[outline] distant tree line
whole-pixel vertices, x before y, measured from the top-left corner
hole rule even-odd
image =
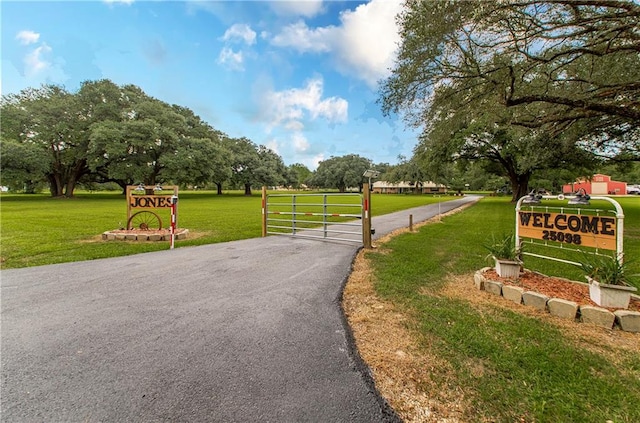
[[[249,196],[253,188],[263,186],[285,186],[295,188],[308,186],[339,189],[342,193],[348,188],[362,188],[364,171],[373,166],[370,160],[356,155],[330,158],[320,163],[315,173],[300,163],[286,166],[280,156],[265,146],[257,145],[245,137],[234,138],[210,126],[188,108],[169,104],[148,95],[135,85],[120,86],[108,80],[85,81],[76,93],[52,84],[28,89],[2,97],[0,116],[0,148],[1,184],[17,191],[34,192],[47,185],[53,197],[72,197],[77,186],[95,187],[100,184],[117,185],[124,192],[127,185],[174,184],[191,187],[215,186],[218,193],[222,193],[223,187],[240,188]]]
[[[115,183],[124,190],[127,185],[138,184],[153,185],[165,183],[194,186],[215,185],[220,193],[224,184],[243,187],[248,194],[252,185],[295,184],[299,174],[292,168],[287,168],[280,157],[267,147],[257,145],[245,138],[232,138],[204,122],[190,110],[184,107],[168,104],[145,94],[139,87],[132,85],[119,86],[108,80],[84,82],[76,93],[71,93],[59,86],[49,85],[2,97],[1,107],[1,150],[2,184],[18,190],[33,191],[44,183],[48,185],[52,196],[72,196],[78,184],[90,185],[104,183]]]

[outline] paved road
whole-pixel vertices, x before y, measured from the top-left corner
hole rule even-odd
[[[340,306],[341,293],[358,247],[352,244],[273,236],[219,244],[184,248],[124,257],[1,271],[1,421],[12,422],[383,422],[399,420],[378,394],[354,346]],[[416,223],[438,214],[437,204],[373,218],[377,237],[408,224],[409,213]],[[467,197],[442,204],[442,212],[476,199]]]

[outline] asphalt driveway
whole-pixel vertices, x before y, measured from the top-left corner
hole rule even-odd
[[[341,292],[359,247],[354,244],[274,236],[107,259],[0,271],[1,316],[1,371],[0,420],[10,422],[383,422],[399,420],[376,391],[366,366],[358,357],[340,306]],[[415,223],[477,199],[466,197],[440,205],[431,205],[373,218],[375,238],[407,225],[411,213]]]

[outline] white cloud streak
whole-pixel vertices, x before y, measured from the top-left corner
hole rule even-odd
[[[253,45],[256,41],[256,32],[251,29],[249,25],[243,24],[235,24],[228,28],[225,32],[222,38],[225,41],[236,41],[238,40],[242,41],[248,45]]]
[[[29,77],[34,76],[38,74],[43,72],[51,67],[51,63],[45,59],[45,55],[51,53],[52,49],[47,45],[43,43],[43,44],[35,49],[24,57],[25,71],[25,75]]]
[[[309,149],[310,145],[309,141],[306,138],[302,133],[297,132],[292,135],[292,142],[294,149],[296,153],[303,153],[307,151]]]
[[[23,45],[27,45],[32,44],[38,42],[39,38],[40,38],[40,34],[33,31],[28,30],[19,31],[15,38]]]
[[[221,51],[218,57],[218,63],[224,66],[228,69],[238,71],[244,71],[244,57],[242,52],[235,52],[230,48],[224,47]]]
[[[308,52],[327,52],[331,50],[335,36],[336,28],[332,26],[323,28],[311,29],[302,21],[299,21],[286,27],[285,26],[281,32],[272,38],[271,44],[278,47],[291,47],[301,53]]]
[[[322,0],[303,0],[287,1],[277,0],[270,3],[272,9],[277,13],[281,15],[312,17],[321,13],[324,9]]]
[[[263,109],[268,118],[270,127],[282,125],[288,130],[301,131],[304,127],[303,121],[305,117],[314,120],[321,118],[331,123],[339,123],[346,122],[348,114],[348,101],[338,97],[322,98],[323,92],[323,81],[320,77],[308,81],[305,87],[276,92],[272,91],[267,92],[263,101]]]
[[[136,0],[103,0],[104,3],[111,5],[116,4],[120,4],[131,5]]]

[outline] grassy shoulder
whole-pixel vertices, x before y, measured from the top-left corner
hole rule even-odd
[[[46,195],[2,194],[0,198],[0,251],[2,268],[15,268],[74,261],[113,257],[167,249],[168,242],[102,241],[100,235],[104,232],[126,226],[126,201],[124,195],[111,193],[95,193],[80,192],[72,199],[52,198]],[[222,195],[207,191],[187,191],[179,193],[178,214],[178,227],[190,229],[188,239],[175,242],[177,247],[210,244],[257,237],[261,236],[261,194],[246,196],[241,192],[226,192]],[[440,201],[445,201],[451,198],[420,195],[373,195],[372,202],[374,216]],[[156,209],[166,227],[170,221],[169,210]]]
[[[381,304],[373,307],[391,313],[407,334],[395,335],[393,331],[381,330],[387,338],[401,338],[405,347],[391,347],[388,375],[379,377],[388,385],[402,387],[391,402],[396,409],[408,411],[402,417],[409,421],[438,421],[443,418],[453,418],[462,421],[533,421],[632,422],[640,420],[640,335],[587,327],[577,328],[574,322],[566,323],[539,312],[523,311],[522,307],[486,298],[473,287],[473,272],[486,265],[484,245],[493,231],[499,234],[512,230],[514,215],[513,205],[501,199],[486,199],[460,213],[451,215],[440,222],[423,226],[418,232],[397,235],[364,255],[372,291],[362,302],[374,295]],[[627,257],[638,257],[640,217],[637,203],[623,204],[627,216],[625,246]],[[552,261],[534,269],[551,274],[573,277],[572,271]],[[375,319],[371,317],[355,317],[354,326]],[[397,374],[400,381],[393,381],[395,365],[408,368]],[[371,358],[363,354],[364,360],[378,360],[386,353],[378,352]],[[630,271],[638,273],[640,264],[633,262]],[[410,358],[421,365],[408,364]],[[345,297],[350,296],[348,283]]]

